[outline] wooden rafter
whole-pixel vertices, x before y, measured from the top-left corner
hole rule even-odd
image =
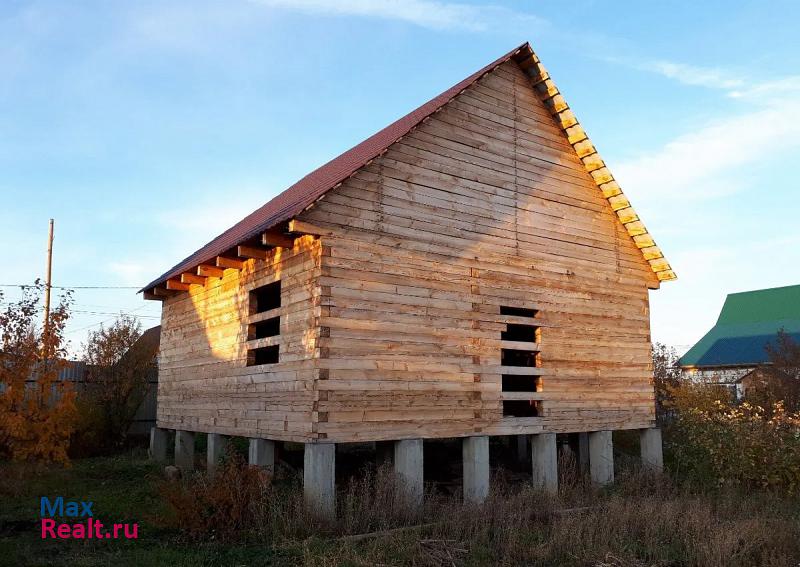
[[[333,234],[332,230],[319,227],[313,224],[295,219],[289,220],[289,232],[297,234],[303,234],[317,236],[324,236]]]
[[[166,290],[183,291],[187,291],[190,289],[190,285],[182,282],[176,279],[168,279],[166,282]]]
[[[289,236],[287,236],[276,230],[271,230],[263,233],[261,237],[262,241],[262,244],[269,246],[288,248],[292,248],[294,244],[294,239]]]
[[[203,277],[210,277],[221,278],[224,274],[224,270],[215,266],[204,264],[202,264],[197,267],[197,275]]]
[[[215,263],[218,268],[231,269],[235,269],[239,270],[243,269],[244,265],[244,261],[237,259],[220,256],[216,256]]]
[[[163,287],[156,287],[151,290],[153,294],[164,297],[169,297],[174,296],[176,292],[172,290],[168,290],[167,288]]]
[[[267,251],[262,249],[256,248],[251,246],[239,245],[237,248],[237,256],[244,258],[251,258],[256,259],[265,260],[267,256]]]
[[[194,274],[188,273],[182,273],[181,276],[181,283],[188,284],[205,285],[206,281],[206,278]]]

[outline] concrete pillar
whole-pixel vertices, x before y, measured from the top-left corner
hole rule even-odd
[[[614,477],[613,444],[611,431],[595,431],[588,434],[589,444],[589,459],[591,479],[594,484],[602,486],[613,483]]]
[[[529,435],[517,435],[516,438],[516,458],[519,463],[527,464],[529,458]]]
[[[248,461],[250,465],[257,466],[263,468],[270,476],[274,475],[275,451],[275,445],[274,441],[252,437],[249,441]]]
[[[207,437],[207,474],[212,477],[215,475],[217,467],[224,455],[227,444],[228,437],[224,435],[213,433],[209,433]]]
[[[661,431],[659,428],[640,429],[640,450],[643,467],[656,472],[663,472],[663,453]]]
[[[532,456],[532,478],[534,487],[550,493],[557,493],[558,489],[558,477],[557,454],[556,433],[543,433],[531,436]]]
[[[489,489],[490,464],[489,459],[489,436],[465,437],[462,443],[463,473],[463,493],[464,501],[470,503],[481,503],[486,499]]]
[[[175,431],[175,466],[184,471],[190,471],[194,470],[194,449],[195,437],[194,432],[180,430]]]
[[[393,457],[394,471],[403,486],[409,506],[416,509],[420,509],[423,503],[424,487],[423,439],[411,439],[394,441],[394,453]]]
[[[335,461],[336,445],[332,443],[306,443],[304,447],[304,494],[306,502],[312,512],[322,519],[334,520],[336,515],[335,470]]]
[[[149,458],[157,462],[166,462],[167,458],[168,430],[156,427],[152,427],[150,433],[150,437]]]

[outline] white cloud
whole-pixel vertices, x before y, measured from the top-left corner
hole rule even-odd
[[[441,2],[432,0],[253,0],[258,3],[267,6],[288,9],[314,15],[335,15],[367,17],[399,21],[437,30],[454,29],[462,29],[472,31],[485,31],[490,29],[501,20],[513,21],[518,24],[545,26],[547,21],[534,15],[518,13],[503,7],[488,5],[474,5],[451,2]]]
[[[644,149],[638,157],[614,166],[613,170],[659,241],[679,277],[679,282],[666,284],[651,296],[653,338],[668,344],[690,346],[712,326],[727,293],[795,283],[800,274],[800,238],[790,230],[793,202],[785,190],[786,206],[766,219],[758,198],[765,188],[758,172],[767,167],[786,168],[788,158],[800,150],[800,77],[794,76],[758,81],[720,69],[706,69],[692,66],[647,64],[635,66],[687,84],[718,89],[723,96],[741,100],[743,104],[727,116],[698,123],[689,131],[660,146]],[[750,207],[756,214],[748,215]]]
[[[735,75],[729,71],[719,68],[709,68],[674,62],[660,60],[641,63],[636,67],[659,74],[667,78],[676,80],[684,84],[724,90],[738,89],[746,83],[743,78]]]
[[[737,181],[726,175],[731,169],[743,166],[779,152],[785,152],[800,145],[800,99],[769,106],[753,112],[736,115],[707,124],[692,132],[679,136],[662,147],[650,149],[641,157],[614,167],[615,171],[624,187],[638,188],[660,194],[667,198],[672,194],[686,200],[719,196],[738,190]]]
[[[736,70],[717,66],[707,67],[666,60],[651,60],[600,54],[596,56],[604,61],[659,75],[685,85],[695,86],[724,91],[727,97],[738,99],[754,99],[774,101],[788,97],[793,98],[800,94],[800,75],[793,75],[771,79],[758,79]]]
[[[765,81],[730,91],[727,95],[733,98],[748,99],[761,99],[766,98],[772,100],[781,100],[785,98],[800,95],[800,76],[795,75],[773,80]]]
[[[695,86],[725,91],[726,95],[731,98],[742,99],[761,99],[765,98],[773,101],[779,98],[794,97],[800,93],[800,75],[793,75],[775,79],[759,80],[740,72],[720,67],[706,67],[664,60],[640,60],[624,57],[605,56],[601,58],[608,62],[622,64],[640,70],[654,73],[686,85]]]

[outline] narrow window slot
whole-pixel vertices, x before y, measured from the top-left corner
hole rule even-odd
[[[536,351],[521,350],[513,349],[501,349],[501,365],[504,366],[529,367],[537,367],[537,355]]]
[[[512,324],[507,324],[507,330],[501,332],[501,339],[511,341],[537,343],[539,338],[539,327],[534,325]]]
[[[274,345],[255,349],[248,350],[248,366],[279,363],[279,345]]]
[[[253,315],[279,308],[281,304],[281,281],[279,280],[250,291],[249,296],[249,314]],[[262,339],[280,335],[280,315],[256,323],[252,323],[247,326],[247,332],[248,340]],[[274,364],[279,362],[279,345],[272,345],[247,350],[247,366],[253,366],[267,364]]]
[[[534,309],[515,307],[505,306],[501,306],[500,311],[501,315],[506,315],[535,318],[536,317],[537,311]]]
[[[259,339],[280,335],[280,317],[275,317],[254,324],[250,324],[248,328],[248,339]]]
[[[281,306],[281,282],[279,280],[270,284],[255,289],[250,292],[250,314],[255,314],[271,310]]]
[[[539,407],[540,403],[538,401],[520,400],[509,400],[503,402],[503,415],[509,417],[535,417],[539,416]]]
[[[536,392],[541,390],[541,382],[539,377],[532,376],[514,375],[502,374],[502,392]]]
[[[541,357],[538,350],[512,349],[501,348],[500,358],[502,366],[536,368],[541,366]],[[508,323],[505,330],[501,332],[501,340],[508,341],[538,344],[541,340],[541,328],[535,324]],[[501,392],[542,392],[542,382],[540,377],[506,374],[502,374]],[[542,415],[542,402],[538,400],[502,400],[502,407],[503,417],[536,417]],[[500,306],[500,315],[535,318],[537,314],[537,310],[524,308],[507,306]]]

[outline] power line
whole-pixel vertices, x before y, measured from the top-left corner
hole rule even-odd
[[[114,311],[99,311],[87,309],[69,309],[69,314],[93,315],[118,317],[116,316],[126,315],[138,318],[160,319],[160,315],[155,312],[151,312],[151,314],[138,314],[138,312],[151,306],[146,305],[130,310],[121,309]],[[0,306],[7,307],[13,305],[13,302],[0,301]],[[100,306],[113,309],[113,306]],[[88,307],[90,305],[84,305]]]
[[[103,312],[83,310],[70,310],[70,313],[74,313],[96,315],[129,315],[134,317],[143,318],[148,318],[157,319],[161,317],[154,315],[136,315],[130,312],[123,311],[113,312]]]
[[[69,312],[74,313],[91,313],[96,312],[98,309],[115,310],[111,311],[100,312],[100,314],[127,313],[126,309],[119,310],[113,305],[89,304],[78,301],[73,303],[70,303]],[[154,314],[158,312],[159,306],[152,307],[148,305],[143,305],[145,306],[135,308],[135,312],[145,308],[155,309],[152,313]],[[0,301],[0,306],[9,306],[17,304],[12,301]],[[83,309],[76,309],[72,308],[72,304],[76,306]]]
[[[139,290],[139,286],[58,286],[52,285],[51,289],[74,290],[81,290],[85,289],[94,290],[99,290],[118,289],[122,290],[126,289],[133,290]],[[33,284],[0,284],[0,287],[30,288],[35,287]]]
[[[77,329],[71,329],[67,330],[67,334],[72,334],[113,321],[116,317],[122,314],[122,312],[118,313],[108,313],[113,316],[98,322],[93,323],[89,325],[81,327]],[[132,312],[126,312],[125,315],[129,315],[135,318],[161,318],[159,317],[138,315]],[[143,306],[135,309],[134,311],[137,311],[143,309],[148,306],[144,305]]]

